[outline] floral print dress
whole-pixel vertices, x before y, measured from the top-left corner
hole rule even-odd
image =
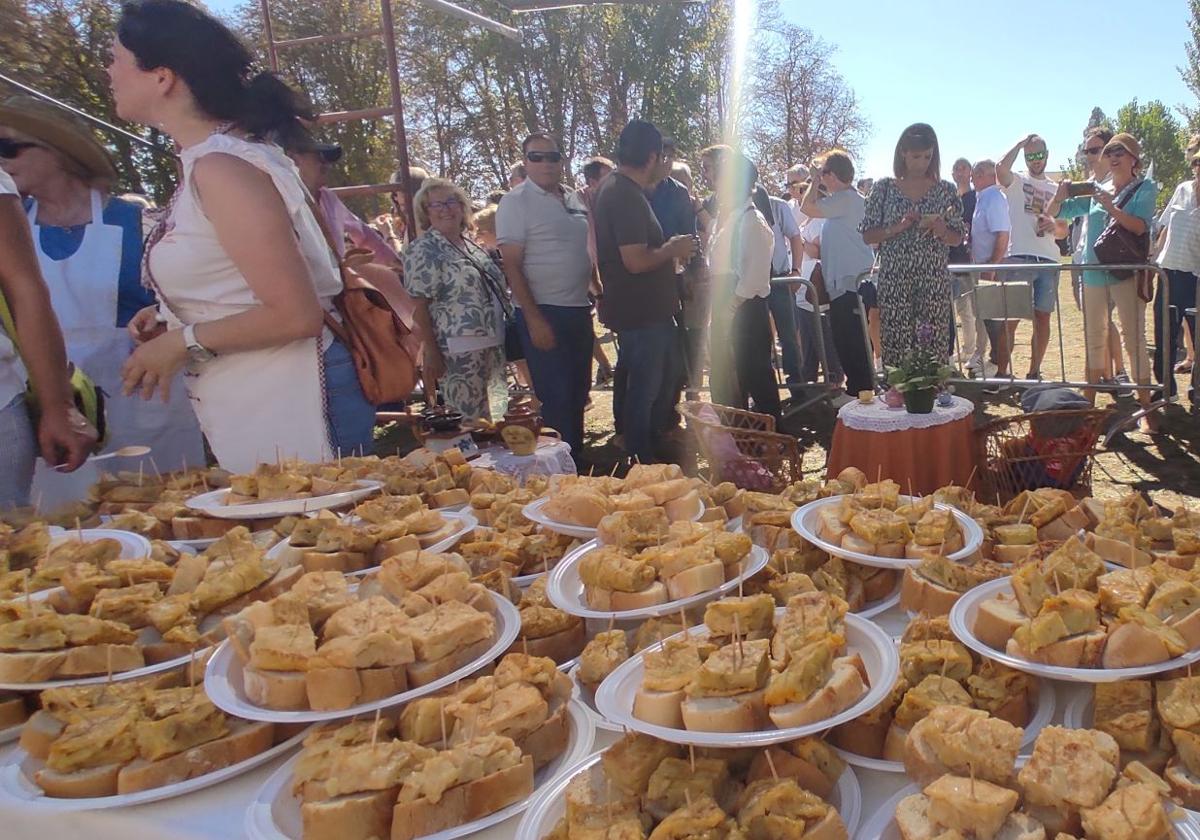
[[[882,357],[885,366],[897,366],[904,355],[917,344],[918,328],[933,329],[933,347],[938,348],[943,364],[948,358],[951,324],[951,275],[947,269],[950,247],[915,224],[901,234],[883,242],[879,249],[878,293],[882,339]],[[914,202],[905,195],[895,178],[884,178],[875,184],[866,202],[865,215],[859,231],[897,224],[914,207],[924,216],[934,214],[942,216],[950,229],[964,233],[961,200],[954,185],[945,181],[937,181],[919,201]]]
[[[461,249],[431,228],[411,243],[404,255],[404,281],[409,295],[427,300],[436,340],[445,362],[445,373],[438,385],[444,404],[470,418],[498,420],[507,412],[508,396],[504,349],[504,304],[508,291],[503,274],[483,249],[467,240]]]

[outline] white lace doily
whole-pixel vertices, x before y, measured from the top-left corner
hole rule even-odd
[[[880,432],[891,432],[930,428],[960,420],[970,416],[974,409],[973,403],[965,398],[953,396],[951,405],[947,407],[935,406],[931,414],[908,414],[903,406],[892,410],[879,396],[871,404],[862,404],[856,400],[843,405],[838,413],[838,418],[847,428],[859,431]]]
[[[576,474],[577,472],[568,444],[550,439],[542,439],[534,453],[526,456],[519,456],[500,446],[489,447],[476,459],[471,462],[473,466],[485,469],[493,469],[498,472],[516,477],[523,485],[530,475]]]

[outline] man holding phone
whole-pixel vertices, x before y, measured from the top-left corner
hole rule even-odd
[[[1058,185],[1046,176],[1048,153],[1045,141],[1036,134],[1030,134],[1014,145],[996,165],[996,178],[1008,201],[1011,225],[1011,240],[1007,262],[1031,264],[1031,270],[1009,278],[1030,280],[1034,313],[1030,368],[1027,374],[1027,379],[1040,379],[1040,367],[1049,343],[1050,320],[1056,304],[1059,273],[1056,267],[1061,253],[1055,240],[1056,222],[1047,212]],[[1012,168],[1018,154],[1023,152],[1027,169],[1025,173],[1014,172]]]

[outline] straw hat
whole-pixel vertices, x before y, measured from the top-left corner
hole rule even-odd
[[[116,180],[117,175],[110,156],[89,128],[68,112],[45,101],[26,95],[15,95],[0,104],[0,125],[19,131],[70,158],[91,180],[111,182]]]

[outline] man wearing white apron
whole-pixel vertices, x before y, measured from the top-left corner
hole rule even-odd
[[[37,217],[37,201],[31,201],[28,213],[41,270],[49,288],[54,310],[63,329],[69,359],[94,380],[107,395],[108,452],[127,445],[149,445],[154,466],[163,472],[205,463],[202,439],[180,375],[176,380],[167,405],[157,399],[150,401],[122,395],[120,369],[134,345],[125,327],[117,327],[123,227],[104,223],[102,193],[94,188],[91,192],[91,216],[78,249],[66,259],[53,259],[44,252]],[[87,464],[74,473],[62,474],[40,462],[35,476],[32,499],[48,512],[84,498],[90,485],[99,479],[100,467]],[[109,471],[140,468],[136,459],[116,459],[103,466]],[[150,463],[141,467],[150,472]]]

